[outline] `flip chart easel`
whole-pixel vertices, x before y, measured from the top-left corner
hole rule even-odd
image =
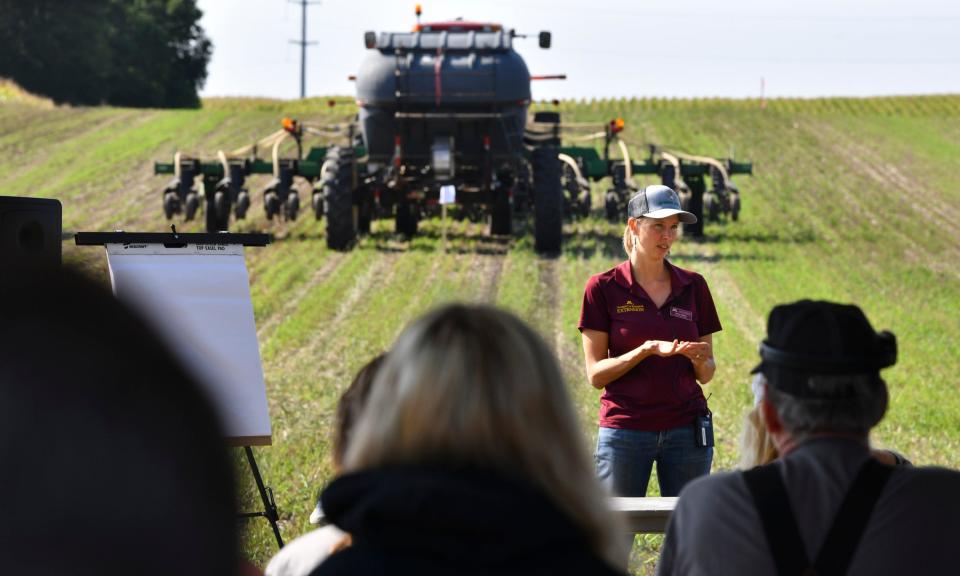
[[[284,546],[278,525],[279,514],[270,488],[264,484],[251,447],[272,444],[272,433],[244,253],[245,246],[264,246],[271,240],[268,234],[194,233],[177,233],[174,228],[172,233],[77,233],[74,240],[78,246],[103,245],[106,249],[114,295],[139,312],[202,386],[210,397],[225,429],[225,439],[230,446],[243,447],[264,507],[262,511],[239,513],[242,518],[265,517],[270,523],[279,546]]]

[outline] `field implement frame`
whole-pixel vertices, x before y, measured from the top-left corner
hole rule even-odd
[[[295,177],[311,183],[311,208],[316,219],[328,218],[327,242],[330,249],[349,249],[358,235],[369,233],[373,218],[395,217],[398,232],[408,237],[417,234],[417,223],[423,215],[438,212],[439,186],[426,169],[411,177],[398,157],[391,167],[371,167],[353,122],[332,129],[355,146],[311,146],[304,157],[303,134],[330,135],[331,127],[308,126],[285,117],[282,128],[254,145],[229,154],[219,151],[217,161],[200,159],[177,152],[172,163],[154,162],[154,174],[175,176],[164,190],[164,211],[168,219],[181,212],[190,221],[202,205],[207,232],[227,231],[231,214],[242,220],[252,203],[245,178],[258,174],[274,176],[262,194],[267,219],[297,220],[300,209],[299,193],[294,186]],[[678,191],[684,208],[697,216],[699,222],[683,226],[687,235],[702,236],[705,220],[716,221],[728,216],[736,222],[741,206],[740,193],[730,177],[735,174],[752,174],[753,163],[684,154],[648,144],[646,159],[632,160],[627,144],[619,137],[625,125],[621,119],[614,119],[586,139],[604,140],[600,149],[593,145],[564,145],[561,135],[568,127],[561,124],[559,113],[540,111],[526,125],[523,150],[506,182],[498,182],[493,155],[487,154],[475,192],[457,195],[464,216],[477,221],[489,213],[491,234],[523,234],[528,215],[535,214],[535,246],[539,252],[559,252],[562,220],[587,216],[591,211],[590,183],[612,178],[604,199],[604,212],[609,221],[624,221],[628,199],[640,189],[632,177],[641,174],[659,176],[662,183]],[[280,157],[277,147],[288,136],[296,141],[297,157]],[[272,161],[256,157],[257,146],[267,142],[273,149]],[[543,188],[549,188],[550,203],[542,202],[539,209],[533,196],[544,197]],[[619,148],[620,158],[610,154],[613,145]],[[550,178],[535,178],[537,172],[547,173]],[[414,186],[404,186],[404,180],[417,182]],[[456,115],[446,114],[453,121]]]

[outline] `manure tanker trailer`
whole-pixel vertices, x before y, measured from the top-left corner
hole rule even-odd
[[[523,234],[528,214],[533,216],[536,250],[547,254],[560,251],[564,201],[561,166],[555,141],[525,143],[524,134],[531,97],[531,76],[522,57],[514,49],[514,40],[523,36],[498,24],[456,21],[417,25],[412,32],[365,33],[367,53],[355,78],[361,146],[327,149],[321,179],[323,208],[314,207],[328,218],[328,244],[333,248],[347,248],[374,218],[394,218],[399,234],[415,236],[420,218],[437,212],[441,201],[453,204],[460,214],[475,220],[487,220],[492,235]],[[551,34],[541,31],[538,45],[548,49]],[[367,156],[356,157],[361,148]]]
[[[307,182],[312,188],[310,205],[316,220],[327,219],[326,240],[329,248],[343,250],[352,247],[358,235],[369,233],[373,219],[395,219],[395,231],[407,237],[416,236],[421,218],[441,213],[441,203],[452,205],[454,216],[488,223],[491,235],[522,235],[532,228],[535,249],[542,254],[561,251],[563,218],[582,218],[591,214],[591,181],[612,180],[605,197],[606,216],[614,222],[624,219],[627,202],[639,188],[632,175],[659,175],[663,183],[679,191],[683,206],[700,218],[687,232],[702,236],[704,219],[719,220],[722,213],[738,219],[741,197],[730,176],[752,172],[752,163],[681,153],[649,144],[649,158],[636,162],[621,135],[626,123],[619,117],[607,123],[561,123],[559,111],[539,110],[530,117],[531,81],[566,77],[531,75],[513,42],[526,36],[498,24],[458,21],[418,24],[412,32],[364,33],[367,52],[355,77],[357,113],[341,123],[310,124],[284,117],[281,128],[256,142],[230,152],[218,151],[216,160],[205,160],[177,150],[173,163],[155,162],[154,173],[175,176],[163,191],[163,208],[168,220],[181,213],[189,221],[202,210],[208,232],[227,230],[232,216],[243,220],[252,202],[245,178],[253,174],[273,175],[262,195],[267,220],[294,221],[301,210],[297,183]],[[279,147],[291,138],[296,141],[296,157],[282,156]],[[328,144],[304,149],[304,136],[323,138]],[[550,32],[539,32],[539,47],[550,48]],[[270,159],[258,158],[257,150],[271,150]],[[618,159],[610,152],[615,146],[621,151]],[[708,192],[705,177],[714,184]],[[341,145],[329,145],[331,136]]]

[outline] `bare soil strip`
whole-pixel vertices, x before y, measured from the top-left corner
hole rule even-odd
[[[556,347],[556,337],[552,343],[549,338],[550,334],[556,334],[560,327],[561,318],[560,309],[562,288],[559,284],[561,262],[559,258],[537,260],[538,272],[538,284],[536,288],[537,297],[533,300],[530,312],[530,318],[543,336],[547,339],[547,343],[554,347],[554,352],[559,355],[559,351]]]
[[[496,301],[499,288],[499,283],[503,270],[505,259],[505,252],[500,254],[475,254],[474,260],[479,260],[479,264],[475,267],[480,270],[478,301],[483,303],[493,305]]]

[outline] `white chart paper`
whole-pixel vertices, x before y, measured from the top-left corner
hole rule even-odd
[[[189,244],[184,247],[167,248],[160,244],[106,244],[108,263],[114,292],[118,298],[136,308],[153,326],[174,352],[207,390],[219,413],[229,438],[270,437],[271,429],[263,374],[243,249],[240,245]]]

